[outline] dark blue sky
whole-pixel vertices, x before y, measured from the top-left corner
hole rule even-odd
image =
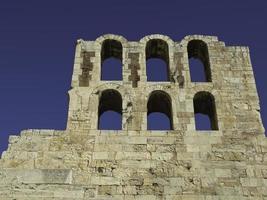
[[[37,128],[64,129],[66,125],[68,93],[70,86],[74,55],[74,46],[77,39],[94,40],[102,34],[111,33],[122,35],[129,40],[138,40],[146,35],[156,33],[168,35],[174,40],[181,40],[185,35],[194,34],[217,35],[221,41],[225,41],[227,45],[239,45],[249,46],[259,94],[261,103],[261,112],[266,128],[267,122],[267,81],[266,77],[267,67],[267,1],[226,0],[222,1],[207,0],[189,1],[168,0],[164,1],[142,0],[127,1],[123,0],[95,1],[68,1],[54,0],[38,1],[34,0],[16,1],[1,1],[0,6],[0,125],[0,152],[7,148],[8,134],[18,134],[22,129]]]

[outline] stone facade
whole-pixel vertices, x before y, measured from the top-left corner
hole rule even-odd
[[[91,41],[77,40],[72,85],[69,95],[70,99],[67,126],[66,130],[25,130],[18,136],[10,136],[8,149],[2,155],[0,162],[0,199],[28,199],[83,199],[102,200],[106,199],[127,200],[227,200],[267,200],[267,143],[260,115],[259,102],[248,47],[227,46],[216,37],[195,35],[187,36],[179,42],[172,41],[169,37],[161,35],[149,35],[138,41],[129,42],[121,36],[108,34]],[[98,130],[99,101],[107,90],[117,91],[122,96],[122,130]],[[173,130],[163,131],[147,130],[148,101],[154,91],[167,93],[171,110],[169,114]],[[146,74],[146,57],[154,57],[165,58],[169,68],[169,82],[148,82]],[[123,81],[101,81],[101,60],[109,55],[123,60]],[[189,54],[202,60],[206,67],[207,82],[192,82],[188,63]],[[197,109],[215,118],[213,130],[203,131],[196,130],[194,114]],[[215,113],[205,112],[203,106],[209,109],[211,105],[203,103],[198,109],[193,100],[197,97],[196,104],[204,99],[205,95],[195,97],[202,92],[211,95],[214,99]],[[103,51],[102,46],[108,41],[109,49]],[[146,48],[149,43],[151,52]],[[206,46],[206,53],[202,50]]]

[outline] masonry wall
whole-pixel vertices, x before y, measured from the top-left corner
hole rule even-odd
[[[169,37],[160,35],[151,35],[143,38],[138,42],[128,42],[125,38],[115,35],[104,35],[93,41],[78,40],[76,48],[72,84],[72,88],[69,92],[70,99],[67,129],[63,131],[49,130],[24,130],[20,136],[11,136],[8,149],[2,156],[0,163],[0,199],[116,199],[149,199],[153,200],[200,199],[267,199],[267,141],[264,135],[264,129],[261,121],[259,103],[248,47],[228,47],[215,37],[194,35],[186,37],[179,42],[172,41]],[[168,44],[169,68],[170,82],[147,82],[145,50],[146,44],[152,39],[159,39],[164,41]],[[150,95],[153,91],[165,91],[171,99],[173,130],[165,131],[147,131],[147,102]],[[101,94],[107,89],[117,90],[122,95],[122,130],[117,131],[98,130],[98,107]],[[123,81],[101,81],[101,47],[103,42],[108,39],[119,41],[122,45]],[[191,82],[188,59],[187,44],[193,40],[200,40],[206,43],[208,48],[211,76],[211,82]],[[218,126],[218,130],[202,131],[196,131],[195,124],[193,100],[195,94],[203,91],[208,92],[214,96]]]

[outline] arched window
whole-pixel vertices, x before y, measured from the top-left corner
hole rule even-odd
[[[172,122],[172,112],[171,99],[168,94],[162,91],[155,91],[153,92],[152,92],[149,98],[147,105],[147,129],[150,130],[171,130],[173,129]]]
[[[209,57],[208,48],[206,43],[200,40],[191,40],[188,44],[187,49],[189,62],[189,66],[191,78],[192,83],[193,82],[211,82],[211,74]]]
[[[106,90],[102,92],[102,94],[100,98],[98,110],[98,129],[111,130],[121,130],[122,128],[122,98],[120,94],[120,93],[115,90],[109,89],[111,90]]]
[[[196,130],[218,130],[218,126],[216,110],[215,101],[213,95],[208,92],[201,91],[201,92],[196,93],[193,100],[194,106],[195,120]]]
[[[147,81],[169,81],[169,53],[168,44],[164,41],[160,39],[152,39],[147,42],[146,47],[146,65]]]
[[[101,80],[122,80],[122,45],[119,41],[115,40],[108,39],[103,42],[101,50]]]

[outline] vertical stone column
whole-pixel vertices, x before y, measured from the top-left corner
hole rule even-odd
[[[81,45],[82,40],[77,40],[77,42],[75,50],[74,66],[73,68],[72,81],[71,86],[74,87],[78,87],[79,85],[79,77],[81,73],[81,72],[80,68],[81,70],[82,60],[82,43]]]

